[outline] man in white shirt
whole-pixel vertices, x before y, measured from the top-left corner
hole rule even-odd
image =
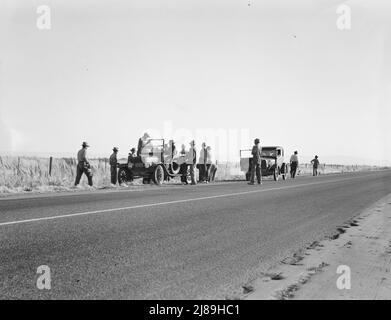
[[[292,156],[291,155],[290,162],[290,168],[291,178],[295,178],[297,169],[299,164],[298,155],[297,157],[298,152],[296,150]]]
[[[252,149],[252,153],[253,159],[252,157],[251,171],[251,175],[249,185],[254,185],[255,183],[255,176],[256,174],[258,184],[262,186],[262,182],[261,161],[261,153],[262,149],[260,145],[260,141],[257,137],[254,141],[254,145]]]
[[[217,170],[217,165],[214,163],[215,161],[212,155],[211,147],[209,146],[206,148],[207,152],[207,156],[206,167],[207,165],[206,171],[207,183],[212,182],[214,181],[216,172]]]
[[[77,157],[78,163],[77,165],[75,185],[76,187],[80,182],[80,180],[84,172],[88,179],[88,183],[91,187],[93,184],[92,179],[92,175],[90,165],[87,158],[87,149],[89,146],[87,142],[83,142],[82,147],[83,148],[78,151]]]

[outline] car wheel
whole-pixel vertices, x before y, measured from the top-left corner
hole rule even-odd
[[[288,170],[287,165],[284,165],[284,171],[282,175],[283,180],[286,180],[287,176],[287,168]]]
[[[154,171],[153,178],[153,180],[155,184],[160,185],[163,183],[165,174],[164,171],[163,166],[161,165],[157,165]]]
[[[171,163],[169,168],[171,173],[172,174],[178,174],[180,170],[180,165],[178,163],[174,162],[172,164]]]
[[[191,173],[190,166],[187,166],[186,173],[186,182],[187,184],[191,184],[192,180],[191,179]]]
[[[278,181],[279,175],[278,168],[277,166],[274,170],[273,177],[274,177],[274,181]]]
[[[118,174],[118,183],[120,184],[128,182],[129,178],[128,171],[126,168],[120,168]]]

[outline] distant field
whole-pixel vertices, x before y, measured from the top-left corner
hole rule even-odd
[[[73,189],[76,172],[76,159],[70,158],[54,158],[52,162],[52,167],[51,176],[49,173],[49,158],[25,157],[18,157],[6,156],[0,158],[0,193],[10,193],[38,191],[60,191]],[[94,187],[99,188],[110,187],[110,168],[108,163],[108,159],[90,159],[92,167]],[[228,162],[218,163],[218,169],[216,175],[216,181],[233,180],[244,180],[244,175],[240,170],[239,163]],[[376,167],[362,166],[322,165],[319,170],[320,174],[325,174],[380,169]],[[301,164],[299,170],[299,175],[307,175],[312,174],[312,167],[308,164]],[[88,188],[86,184],[86,178],[83,177],[79,188]],[[141,184],[141,181],[136,181],[132,184]],[[173,183],[178,182],[173,179]]]

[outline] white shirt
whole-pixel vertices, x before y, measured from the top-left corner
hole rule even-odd
[[[298,156],[294,154],[293,154],[290,159],[290,162],[298,162]]]
[[[215,162],[214,157],[213,158],[212,152],[211,150],[207,150],[207,159],[206,163],[209,164],[213,164]]]
[[[207,152],[206,148],[202,148],[200,151],[199,157],[199,161],[197,161],[201,164],[203,164],[207,162],[207,155],[205,159],[205,153],[207,153]]]

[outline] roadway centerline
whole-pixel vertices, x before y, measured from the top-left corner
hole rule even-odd
[[[0,223],[0,226],[5,226],[21,224],[33,222],[45,221],[73,217],[103,213],[113,212],[136,209],[166,205],[182,203],[198,201],[206,200],[229,197],[244,195],[248,194],[261,193],[276,190],[280,190],[289,189],[308,186],[313,185],[325,184],[327,183],[347,181],[364,177],[367,175],[362,176],[358,176],[347,178],[335,180],[320,181],[316,182],[312,182],[304,184],[285,186],[266,189],[262,189],[217,195],[186,199],[177,200],[162,202],[146,204],[123,207],[90,211],[84,212],[74,213],[52,216],[48,216],[44,217],[13,221],[5,222]]]

